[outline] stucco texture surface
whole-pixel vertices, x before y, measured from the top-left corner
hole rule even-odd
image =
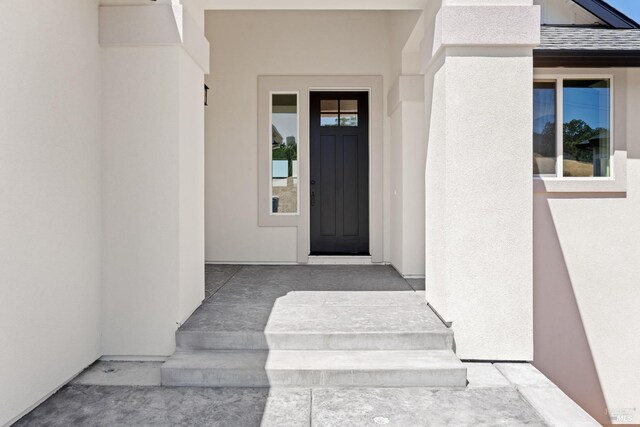
[[[613,134],[616,150],[627,154],[626,173],[626,192],[536,193],[534,199],[534,273],[535,365],[601,423],[606,424],[611,422],[640,423],[640,375],[638,370],[631,368],[640,364],[637,338],[640,334],[640,293],[637,288],[640,275],[640,221],[640,124],[637,119],[640,113],[640,71],[633,69],[620,69],[615,71],[626,76],[626,87],[616,86]]]

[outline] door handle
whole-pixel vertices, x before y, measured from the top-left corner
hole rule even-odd
[[[313,190],[311,193],[311,206],[314,207],[315,205],[315,193]]]

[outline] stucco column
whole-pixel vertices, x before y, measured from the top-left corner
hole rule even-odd
[[[103,209],[102,354],[115,356],[130,355],[153,356],[170,355],[175,348],[174,331],[204,299],[204,76],[209,70],[209,46],[198,23],[178,4],[158,4],[143,6],[104,6],[100,8],[100,42],[102,49],[102,165]]]
[[[423,75],[400,75],[389,91],[387,99],[387,109],[391,123],[391,139],[390,156],[391,168],[394,172],[391,176],[391,243],[390,260],[394,267],[404,276],[423,276],[425,255],[423,238],[425,225],[424,208],[424,182],[423,178],[426,148],[425,144],[424,79]]]
[[[532,303],[532,186],[531,152],[532,124],[532,49],[539,41],[539,8],[529,0],[504,0],[498,7],[481,0],[444,0],[441,9],[426,20],[427,30],[423,45],[428,133],[426,178],[426,298],[444,320],[453,324],[458,355],[464,359],[510,360],[533,360]]]

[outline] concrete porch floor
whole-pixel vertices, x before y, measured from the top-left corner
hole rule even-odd
[[[120,362],[98,361],[38,407],[17,422],[16,426],[115,426],[167,426],[171,425],[200,426],[373,426],[382,425],[406,427],[419,426],[588,426],[599,425],[529,363],[466,363],[468,383],[466,388],[436,387],[306,387],[302,388],[160,387],[161,362]],[[392,292],[422,294],[424,280],[405,280],[388,266],[252,266],[208,265],[206,269],[206,298],[204,303],[182,327],[196,332],[200,330],[241,328],[250,331],[263,332],[271,309],[277,300],[292,291],[342,291],[345,296],[358,291],[377,291],[381,297]],[[388,305],[392,297],[380,305]]]
[[[224,287],[231,291],[233,286],[252,284],[257,280],[270,287],[279,286],[288,291],[424,291],[425,283],[424,279],[406,279],[402,277],[390,266],[376,265],[291,265],[287,266],[277,265],[222,265],[206,264],[205,269],[205,301]],[[273,300],[260,299],[257,304],[267,304]],[[223,295],[218,295],[218,300]]]

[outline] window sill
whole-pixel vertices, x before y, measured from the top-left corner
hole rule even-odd
[[[613,166],[614,176],[610,178],[567,178],[549,177],[533,176],[533,193],[627,193],[627,175],[626,171],[627,155],[626,151],[616,150],[613,157]]]
[[[623,193],[627,191],[626,186],[626,180],[620,177],[614,178],[567,178],[545,177],[533,177],[533,193]]]

